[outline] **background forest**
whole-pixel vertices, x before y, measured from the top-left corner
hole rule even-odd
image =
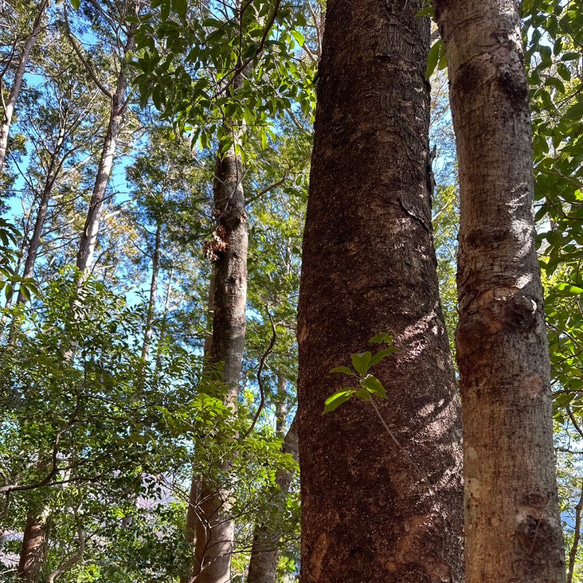
[[[233,581],[274,582],[294,581],[299,570],[299,485],[295,423],[297,364],[296,323],[303,222],[307,197],[317,72],[325,9],[321,0],[64,0],[0,0],[0,87],[2,116],[0,132],[0,286],[3,305],[0,326],[0,580],[103,582],[191,581],[206,526],[220,515],[214,492],[218,492],[234,526]],[[537,224],[552,365],[556,453],[569,582],[583,582],[583,553],[578,553],[583,507],[583,273],[583,5],[580,0],[522,0],[522,11],[534,130]],[[433,219],[441,292],[452,349],[457,316],[455,283],[458,209],[455,145],[447,92],[447,66],[441,41],[435,40],[426,70],[432,86]],[[217,357],[216,282],[232,211],[217,194],[231,179],[223,161],[230,159],[236,170],[237,207],[248,230],[247,264],[241,268],[246,286],[244,348],[234,390],[227,358]]]

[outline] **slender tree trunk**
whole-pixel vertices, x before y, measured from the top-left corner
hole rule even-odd
[[[200,494],[202,485],[201,476],[194,474],[192,478],[188,499],[185,533],[185,540],[189,545],[193,553],[192,557],[195,558],[196,544],[197,541],[196,536],[199,519],[199,511]],[[213,269],[210,276],[207,309],[205,342],[204,343],[204,363],[206,364],[208,358],[210,357],[212,344],[212,324],[214,312],[215,276]],[[192,560],[188,565],[188,574],[184,574],[180,576],[180,583],[189,583],[199,570],[195,560]]]
[[[174,271],[175,270],[171,269],[168,278],[168,282],[165,295],[164,306],[161,321],[156,360],[156,372],[160,370],[162,355],[163,353],[162,348],[166,333],[168,318],[168,313],[169,313],[172,295],[172,290]]]
[[[37,581],[38,575],[41,567],[44,562],[46,550],[46,531],[44,522],[41,517],[34,514],[30,514],[27,519],[23,537],[18,568],[18,577],[27,582],[33,583]]]
[[[161,222],[159,219],[157,222],[154,247],[152,258],[152,272],[148,305],[146,324],[142,349],[142,357],[145,361],[149,355],[151,344],[156,300],[158,288],[158,284],[160,265],[161,241]]]
[[[424,77],[430,32],[429,20],[416,15],[422,2],[408,0],[329,0],[319,75],[318,100],[299,301],[299,383],[298,410],[302,503],[302,583],[461,582],[463,578],[461,530],[462,508],[460,407],[439,295],[432,230],[429,170],[429,87]],[[325,398],[349,383],[349,377],[328,374],[333,367],[350,363],[350,354],[369,350],[368,340],[380,332],[393,332],[398,352],[373,369],[387,391],[387,400],[376,400],[382,418],[407,454],[395,445],[368,402],[352,400],[333,413],[322,416]],[[432,488],[419,476],[420,468],[427,476]]]
[[[581,488],[581,492],[579,500],[575,508],[575,519],[573,540],[569,554],[569,559],[567,577],[567,583],[572,583],[573,579],[581,534],[581,517],[583,509],[583,482]]]
[[[533,211],[533,175],[531,126],[518,6],[514,0],[436,0],[435,8],[447,52],[451,101],[460,170],[461,214],[458,279],[459,305],[457,348],[463,406],[466,546],[467,583],[496,583],[506,581],[551,583],[565,581],[564,554],[556,484],[551,409],[550,372],[543,308],[543,297],[536,251]]]
[[[3,104],[4,110],[0,127],[0,174],[4,166],[7,150],[9,133],[15,105],[19,95],[23,79],[30,56],[30,54],[38,38],[41,28],[43,18],[49,4],[49,0],[41,0],[33,25],[31,32],[24,45],[14,76],[13,82],[8,97],[7,101]]]
[[[97,238],[101,219],[102,209],[105,199],[106,191],[112,172],[117,141],[123,120],[125,107],[124,103],[126,83],[125,73],[123,69],[118,76],[116,90],[111,99],[109,124],[106,133],[99,163],[97,175],[82,235],[80,240],[77,258],[77,267],[81,274],[81,281],[88,275],[91,268],[97,242]]]
[[[255,531],[247,579],[247,583],[275,583],[279,551],[278,547],[282,536],[282,532],[268,523],[257,524]],[[293,470],[279,473],[276,477],[277,490],[272,494],[275,498],[276,512],[282,512],[285,507],[285,503],[294,474]],[[282,448],[283,454],[291,454],[297,461],[298,457],[298,445],[297,424],[295,418],[286,435]]]
[[[65,134],[64,128],[61,127],[55,148],[51,155],[50,162],[42,193],[41,194],[33,231],[28,247],[23,275],[25,279],[33,277],[35,264],[41,244],[41,240],[50,200],[53,188],[59,172],[61,165],[59,161],[59,153],[64,140]],[[26,299],[21,290],[19,290],[17,303],[25,303]]]
[[[241,160],[232,147],[217,160],[214,187],[214,202],[217,219],[217,244],[213,250],[215,255],[213,331],[210,352],[210,363],[220,364],[221,370],[220,380],[226,387],[225,403],[234,410],[237,403],[245,338],[246,314],[248,227],[244,208],[245,204],[242,182],[243,177]],[[234,541],[234,523],[228,510],[230,492],[223,485],[206,482],[201,485],[199,509],[200,518],[197,522],[195,558],[197,572],[195,576],[196,583],[228,583],[231,579],[231,563]]]

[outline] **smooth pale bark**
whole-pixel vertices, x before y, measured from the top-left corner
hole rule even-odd
[[[439,296],[431,221],[428,130],[429,124],[429,86],[424,77],[430,32],[429,20],[416,15],[422,3],[409,0],[329,0],[319,74],[318,101],[299,302],[299,385],[298,410],[302,503],[302,583],[461,582],[463,578],[462,542],[456,522],[462,522],[461,443],[460,407]],[[328,371],[339,365],[350,364],[350,354],[370,350],[369,339],[381,332],[393,332],[398,352],[373,369],[387,391],[387,400],[376,400],[383,419],[414,462],[430,479],[432,495],[407,456],[394,444],[369,403],[357,399],[322,417],[325,398],[355,381]]]
[[[252,549],[247,578],[247,583],[275,583],[279,551],[279,546],[282,535],[281,531],[267,523],[257,525],[255,530]],[[281,513],[284,509],[287,496],[294,476],[294,471],[280,471],[276,477],[277,490],[273,493],[276,511]],[[297,423],[294,419],[285,437],[282,447],[282,453],[291,455],[298,460],[298,446]]]
[[[50,0],[41,0],[30,34],[26,41],[22,50],[14,76],[13,82],[9,92],[8,99],[3,104],[3,110],[2,122],[0,126],[0,173],[2,172],[6,157],[9,133],[15,106],[19,95],[27,65],[29,60],[31,51],[36,43],[42,27],[42,22]]]
[[[218,157],[215,174],[214,191],[215,216],[217,221],[215,253],[213,330],[210,351],[210,362],[220,366],[219,380],[227,387],[224,402],[234,410],[237,403],[245,339],[246,317],[248,228],[244,207],[245,203],[242,182],[243,176],[240,156],[235,153],[234,148],[230,148],[226,153]],[[196,569],[194,580],[198,583],[228,583],[231,579],[231,564],[234,541],[234,522],[229,513],[229,503],[230,491],[221,484],[214,484],[204,481],[201,485],[199,495],[195,553]]]
[[[40,569],[44,562],[46,551],[46,530],[44,522],[41,517],[34,514],[28,515],[23,537],[23,542],[21,547],[20,558],[17,573],[19,578],[29,583],[33,583],[37,580]]]
[[[125,100],[126,80],[125,72],[123,68],[118,76],[115,93],[110,96],[110,114],[108,126],[105,136],[96,178],[83,231],[80,239],[77,257],[77,267],[81,273],[81,280],[87,276],[91,268],[97,242],[102,210],[106,195],[106,191],[112,172],[117,142],[125,111]]]
[[[573,579],[578,551],[581,535],[581,517],[583,510],[583,482],[581,488],[581,492],[579,500],[575,508],[575,519],[573,531],[574,531],[573,538],[569,554],[569,558],[567,576],[567,583],[572,583]]]
[[[550,372],[543,308],[543,297],[536,251],[533,212],[533,178],[531,126],[518,6],[514,0],[436,0],[434,4],[448,59],[451,105],[457,142],[461,196],[461,216],[458,277],[459,309],[457,347],[463,408],[466,547],[466,575],[468,583],[497,583],[504,582],[557,583],[565,581],[564,556],[556,486],[551,409]]]

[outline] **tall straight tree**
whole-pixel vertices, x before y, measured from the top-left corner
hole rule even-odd
[[[564,582],[564,558],[554,465],[549,359],[544,325],[543,296],[536,253],[533,211],[533,179],[531,126],[518,6],[514,0],[435,0],[435,9],[448,57],[451,101],[459,160],[461,196],[461,215],[458,284],[460,306],[457,345],[464,424],[464,468],[466,491],[466,562],[468,583],[490,583],[502,581]]]
[[[394,581],[463,581],[460,527],[462,508],[460,408],[440,302],[431,221],[431,182],[429,175],[429,86],[424,77],[431,30],[428,19],[416,16],[422,3],[409,0],[329,0],[319,75],[318,101],[299,302],[299,400],[298,409],[302,503],[302,577],[303,583],[361,581],[372,583]],[[369,340],[379,332],[392,331],[399,351],[374,369],[386,389],[388,399],[377,402],[380,415],[401,446],[396,445],[368,402],[351,401],[333,413],[322,417],[325,398],[344,385],[339,375],[329,375],[330,369],[350,361],[350,354],[365,351]]]
[[[69,40],[79,59],[98,88],[109,102],[109,119],[104,138],[96,176],[83,231],[80,238],[76,263],[83,280],[91,269],[97,242],[103,206],[106,198],[106,191],[112,174],[118,139],[129,103],[127,94],[128,84],[128,69],[127,58],[134,49],[134,34],[137,27],[135,21],[143,4],[143,0],[125,0],[114,7],[109,15],[105,8],[95,1],[91,3],[97,19],[101,18],[113,28],[109,32],[112,37],[119,61],[113,85],[109,88],[107,82],[103,80],[80,48],[78,40],[73,37],[68,21],[66,6],[64,12]]]
[[[2,98],[2,102],[3,112],[0,124],[0,172],[2,172],[6,156],[8,143],[9,133],[15,106],[22,86],[22,84],[31,53],[37,41],[42,28],[43,20],[49,4],[49,0],[41,0],[36,11],[30,33],[26,38],[19,54],[13,80],[9,90],[7,99]],[[2,90],[2,82],[6,69],[0,75],[0,90]]]

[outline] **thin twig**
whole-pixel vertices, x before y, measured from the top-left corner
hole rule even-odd
[[[270,312],[268,307],[266,305],[266,309],[272,328],[272,336],[268,347],[260,359],[257,375],[257,380],[260,392],[260,403],[257,410],[250,427],[248,429],[243,436],[243,439],[247,438],[254,428],[265,403],[265,393],[261,376],[264,367],[268,356],[272,352],[276,342],[277,336],[276,325]]]

